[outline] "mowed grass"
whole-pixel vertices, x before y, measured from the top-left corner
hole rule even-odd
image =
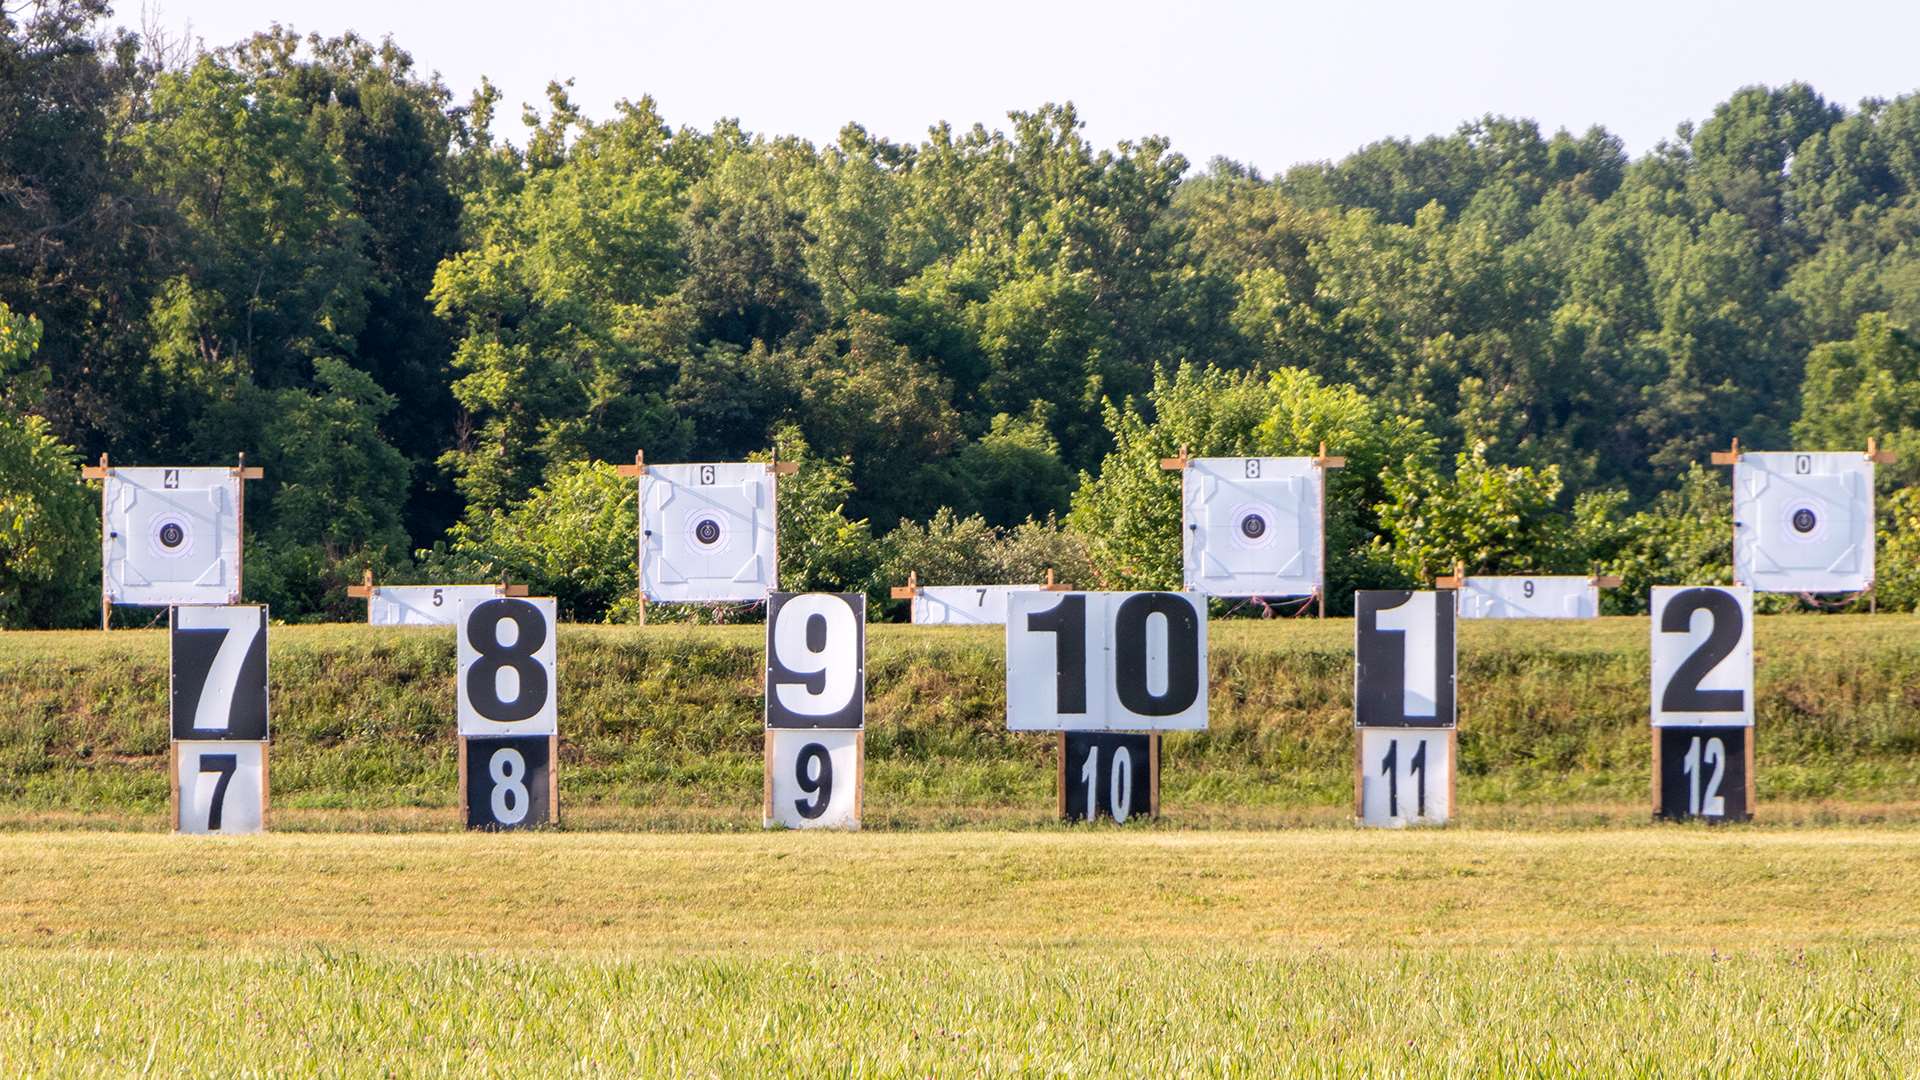
[[[1651,827],[1597,833],[1488,831],[1220,833],[1057,832],[812,835],[310,835],[220,839],[81,833],[0,836],[0,1054],[11,1074],[646,1075],[1697,1075],[1903,1076],[1920,1070],[1920,842],[1904,829],[1769,831]]]
[[[757,829],[761,788],[762,627],[659,625],[644,627],[562,626],[559,637],[561,792],[566,828]],[[1647,620],[1615,618],[1575,623],[1466,621],[1460,628],[1458,820],[1472,826],[1616,825],[1645,818],[1650,760]],[[451,629],[299,626],[271,630],[275,829],[409,829],[455,827],[454,646]],[[1761,617],[1756,629],[1759,820],[1786,825],[1920,821],[1920,615]],[[1335,824],[1350,813],[1353,734],[1351,620],[1217,620],[1210,629],[1210,730],[1166,738],[1163,778],[1166,827],[1261,827]],[[0,826],[162,828],[166,809],[166,633],[158,630],[0,634]],[[1006,732],[1001,630],[877,625],[869,628],[866,822],[870,828],[1043,827],[1051,814],[1055,770],[1051,737]]]

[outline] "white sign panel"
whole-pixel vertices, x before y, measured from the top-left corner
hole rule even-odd
[[[776,586],[777,560],[774,474],[766,463],[649,465],[639,479],[641,580],[646,598],[658,602],[740,602],[764,600]]]
[[[1872,586],[1875,568],[1874,463],[1860,452],[1812,453],[1742,452],[1734,466],[1734,580],[1762,592],[1860,592]]]
[[[775,593],[770,595],[767,624],[767,657],[765,685],[765,719],[767,727],[856,729],[863,726],[865,697],[864,636],[865,597],[861,594]]]
[[[763,811],[763,827],[858,829],[860,822],[860,794],[863,778],[863,732],[856,730],[768,729],[766,756],[768,802]]]
[[[1360,823],[1385,827],[1443,823],[1451,817],[1454,767],[1454,732],[1446,730],[1394,728],[1358,728],[1360,783]]]
[[[1651,641],[1652,726],[1751,726],[1754,722],[1754,673],[1752,635],[1752,590],[1745,587],[1657,587],[1651,591]]]
[[[240,600],[240,505],[242,481],[231,468],[114,467],[107,473],[103,495],[105,514],[102,549],[107,600],[118,606],[156,606],[180,604],[230,604]]]
[[[493,584],[479,585],[414,585],[374,587],[368,600],[368,624],[373,625],[455,625],[458,615],[459,605],[464,602],[475,603],[502,595],[500,586]]]
[[[1193,594],[1153,592],[1128,593],[1035,591],[1009,593],[1006,639],[1008,725],[1010,730],[1109,730],[1132,731],[1203,730],[1207,725],[1208,672],[1206,600]]]
[[[242,834],[262,832],[265,818],[265,742],[255,741],[185,741],[174,743],[175,782],[178,790],[178,818],[175,825],[178,832],[197,834]]]
[[[1470,619],[1522,619],[1527,618],[1582,619],[1598,618],[1599,612],[1599,590],[1590,577],[1568,576],[1468,576],[1458,595],[1459,617]]]
[[[1013,592],[1041,590],[1042,585],[1017,585],[969,586],[923,586],[918,589],[911,602],[911,621],[915,624],[966,625],[1004,625],[1007,617],[1007,595]]]
[[[1199,458],[1188,462],[1183,481],[1183,559],[1185,589],[1210,596],[1233,597],[1307,596],[1316,593],[1323,585],[1322,470],[1309,457],[1269,458]]]
[[[467,737],[557,733],[557,689],[556,604],[553,598],[496,598],[461,602],[457,626],[457,697],[458,733]]]

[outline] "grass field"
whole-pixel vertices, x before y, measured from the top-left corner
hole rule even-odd
[[[757,828],[761,787],[760,626],[562,627],[559,641],[562,798],[568,827],[661,830]],[[1460,821],[1487,827],[1615,825],[1645,819],[1649,760],[1646,620],[1617,618],[1576,624],[1463,622],[1460,637]],[[454,643],[446,628],[275,627],[272,632],[274,827],[285,830],[453,828]],[[1785,825],[1920,821],[1920,616],[1762,617],[1756,627],[1760,820]],[[1166,740],[1165,827],[1259,827],[1336,824],[1351,800],[1351,621],[1232,620],[1211,627],[1211,730]],[[166,640],[163,630],[0,635],[0,826],[162,828],[166,803]],[[996,629],[877,625],[870,631],[866,822],[871,828],[1044,827],[1052,807],[1052,740],[1005,731],[1001,635]]]
[[[1920,835],[1906,829],[1778,831],[1646,827],[1602,832],[1354,831],[1131,833],[1120,831],[818,835],[320,835],[219,839],[88,833],[0,836],[0,1054],[10,1074],[691,1075],[1557,1075],[1902,1076],[1920,1071]]]

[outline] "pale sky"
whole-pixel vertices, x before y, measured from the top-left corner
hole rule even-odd
[[[1808,5],[1802,0],[1621,0],[1608,4],[1521,0],[1359,3],[1141,2],[1126,0],[1079,4],[990,0],[948,3],[741,0],[734,3],[435,0],[159,0],[158,23],[218,47],[274,22],[329,35],[351,29],[376,40],[390,33],[426,69],[438,71],[462,101],[485,74],[506,94],[499,132],[519,141],[518,104],[543,100],[548,79],[573,77],[573,98],[590,117],[608,116],[617,100],[652,94],[669,123],[704,127],[733,116],[751,131],[829,141],[848,120],[897,141],[918,141],[934,121],[1005,127],[1005,112],[1071,99],[1096,145],[1161,133],[1198,166],[1219,153],[1272,173],[1298,162],[1334,158],[1381,137],[1440,134],[1486,112],[1532,117],[1548,132],[1604,124],[1638,156],[1687,119],[1700,120],[1741,85],[1804,80],[1843,105],[1920,90],[1920,1]],[[123,0],[115,21],[138,26],[142,14],[133,0]]]

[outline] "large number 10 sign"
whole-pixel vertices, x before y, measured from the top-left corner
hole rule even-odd
[[[1010,730],[1198,730],[1207,727],[1207,623],[1204,597],[1178,593],[1019,592],[1008,595],[1007,648],[1008,721]]]

